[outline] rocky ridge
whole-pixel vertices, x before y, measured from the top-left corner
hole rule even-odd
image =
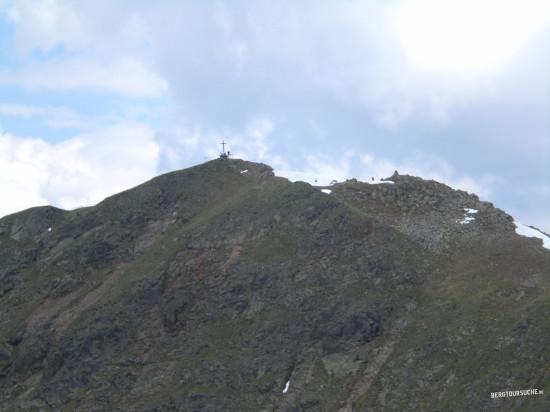
[[[261,411],[549,410],[550,377],[548,345],[550,337],[550,252],[536,239],[516,235],[512,218],[489,203],[436,182],[395,174],[389,182],[373,185],[352,180],[330,186],[330,195],[303,182],[293,183],[275,176],[270,166],[237,160],[219,160],[161,176],[89,208],[65,211],[50,207],[35,208],[0,219],[0,410]],[[542,389],[545,395],[491,400],[490,392],[531,387]]]

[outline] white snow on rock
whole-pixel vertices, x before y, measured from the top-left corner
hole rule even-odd
[[[478,210],[470,208],[463,208],[463,209],[465,212],[463,218],[459,220],[457,220],[457,223],[459,223],[463,225],[465,224],[469,224],[474,221],[475,221],[475,218],[473,216],[469,216],[469,215],[478,213]]]
[[[332,192],[332,190],[328,189],[322,189],[321,191],[326,194],[331,194]]]
[[[385,180],[383,181],[374,181],[366,182],[369,184],[394,184],[394,182],[393,181]]]
[[[543,247],[550,249],[550,238],[544,234],[539,231],[528,226],[522,224],[518,222],[514,221],[516,228],[515,232],[519,235],[527,237],[535,237],[543,240]]]
[[[52,227],[49,227],[48,230],[48,232],[51,232],[52,231]]]
[[[283,394],[287,393],[288,389],[289,389],[290,381],[291,380],[287,381],[284,388],[282,392]]]
[[[241,170],[240,173],[243,174],[248,172],[248,169],[243,169],[245,170]]]
[[[464,218],[458,221],[458,223],[463,224],[468,224],[476,220],[474,219],[476,218],[469,216],[464,216]]]

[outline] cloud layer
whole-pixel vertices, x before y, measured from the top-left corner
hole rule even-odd
[[[115,125],[109,128],[78,136],[56,144],[50,144],[41,139],[19,138],[7,133],[0,134],[0,189],[2,193],[2,201],[0,205],[0,215],[12,213],[28,207],[49,204],[68,209],[97,203],[107,196],[136,185],[156,175],[159,149],[154,139],[154,132],[145,125],[134,125]]]
[[[549,8],[543,0],[507,1],[414,0],[325,2],[157,2],[129,2],[42,0],[4,1],[0,3],[2,50],[0,54],[0,121],[10,156],[28,146],[38,158],[42,152],[57,160],[28,166],[35,176],[0,185],[1,194],[22,190],[21,199],[12,209],[46,201],[65,206],[91,202],[142,176],[188,166],[216,156],[220,139],[228,140],[234,155],[272,164],[281,175],[303,180],[383,177],[396,170],[435,179],[480,194],[530,224],[539,224],[550,231],[545,205],[550,201],[550,193],[543,189],[550,176],[547,158],[550,151],[550,53]],[[105,153],[119,153],[122,159],[131,158],[133,150],[144,162],[131,178],[102,191],[101,183],[92,183],[89,197],[84,191],[89,178],[83,170],[91,164],[98,176],[118,166]],[[74,182],[65,189],[42,189],[64,173],[74,173]],[[484,63],[474,55],[480,50],[498,50],[498,58]],[[83,165],[79,172],[59,172],[59,164]],[[4,172],[11,176],[24,163],[5,163]],[[135,132],[141,145],[150,149],[150,158],[128,136]],[[30,138],[22,120],[35,126]]]

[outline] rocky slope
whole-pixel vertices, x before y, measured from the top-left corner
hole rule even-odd
[[[550,253],[538,239],[517,236],[511,216],[474,196],[435,182],[395,174],[388,183],[372,184],[350,181],[330,186],[330,195],[313,186],[276,177],[269,166],[236,160],[219,160],[165,175],[109,198],[94,207],[65,211],[50,207],[35,208],[0,219],[0,411],[93,411],[409,411],[550,411]],[[542,388],[544,395],[491,400],[491,391]]]

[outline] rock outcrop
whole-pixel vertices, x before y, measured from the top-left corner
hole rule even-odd
[[[512,217],[477,197],[433,181],[396,174],[384,183],[373,184],[351,181],[332,185],[330,195],[304,182],[293,183],[275,176],[269,166],[238,160],[219,159],[192,168],[163,175],[130,190],[111,197],[93,207],[64,211],[50,207],[34,208],[0,219],[0,410],[246,411],[420,411],[425,410],[550,411],[550,253],[539,240],[516,235]],[[491,391],[540,388],[543,395],[491,399]]]

